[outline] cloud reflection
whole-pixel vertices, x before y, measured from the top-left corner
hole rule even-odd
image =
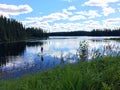
[[[42,40],[43,42],[47,42],[41,45],[42,44],[39,44],[33,45],[34,41],[31,46],[30,44],[25,47],[23,54],[22,54],[15,56],[8,56],[6,57],[8,62],[5,62],[7,63],[1,66],[1,67],[3,75],[2,78],[9,78],[17,76],[18,77],[23,75],[26,73],[32,73],[37,72],[48,69],[52,68],[58,65],[62,65],[71,63],[75,63],[79,61],[80,60],[77,54],[77,51],[79,47],[81,41],[83,41],[83,37],[81,40],[78,36],[78,38],[60,39],[54,39]],[[112,55],[112,56],[116,55],[120,55],[120,43],[116,41],[108,40],[110,41],[104,40],[103,40],[95,38],[91,39],[92,38],[84,38],[88,43],[88,51],[87,60],[90,60],[99,56]],[[43,47],[43,52],[41,52],[41,47]],[[36,42],[40,42],[42,41],[38,41]],[[95,54],[96,53],[98,54]]]

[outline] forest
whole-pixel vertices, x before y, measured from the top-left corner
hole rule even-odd
[[[118,29],[112,29],[114,30],[108,29],[95,29],[91,31],[78,31],[64,32],[56,32],[48,33],[48,36],[120,36],[120,28],[116,28]]]
[[[43,30],[44,29],[38,28],[28,27],[27,29],[25,26],[24,27],[22,23],[17,21],[13,19],[7,18],[3,16],[0,16],[0,42],[13,41],[22,40],[36,38],[40,38],[47,37],[46,31],[45,33]]]

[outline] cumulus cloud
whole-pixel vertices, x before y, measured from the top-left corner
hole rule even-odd
[[[69,15],[73,15],[74,14],[70,11],[76,10],[76,7],[75,6],[71,6],[67,8],[62,10],[62,13]]]
[[[75,31],[79,30],[90,31],[93,29],[98,29],[109,28],[113,28],[119,25],[120,23],[120,18],[112,18],[104,20],[103,21],[103,22],[98,21],[94,20],[88,20],[81,22],[83,23],[78,22],[74,22],[68,23],[69,22],[64,23],[60,22],[62,23],[52,23],[52,24],[48,22],[43,22],[37,21],[37,17],[36,16],[36,20],[35,18],[30,20],[33,22],[29,22],[29,20],[25,20],[28,21],[23,23],[27,23],[26,25],[28,24],[29,27],[38,27],[43,28],[43,29],[48,31],[49,32],[56,32],[71,31]],[[35,19],[36,21],[34,21]]]
[[[68,15],[67,15],[63,13],[53,13],[47,16],[44,16],[40,18],[42,23],[43,22],[45,21],[46,22],[53,22],[59,20],[63,20],[68,18]]]
[[[39,29],[39,27],[47,31],[48,32],[59,32],[72,31],[82,30],[81,26],[82,28],[83,26],[83,24],[77,23],[54,23],[52,26],[50,23],[44,22],[38,22],[30,24],[29,23],[29,27],[38,27]],[[72,26],[72,27],[71,28],[71,26]]]
[[[74,6],[71,6],[67,8],[62,10],[61,12],[55,12],[55,13],[52,13],[48,15],[42,16],[41,17],[27,17],[26,20],[22,22],[24,23],[25,25],[29,23],[35,23],[35,22],[49,22],[49,23],[55,22],[55,21],[59,21],[59,20],[67,20],[69,18],[69,16],[72,16],[73,14],[72,12],[70,12],[71,10],[75,10],[76,8]],[[69,10],[69,11],[68,11]]]
[[[35,26],[39,28],[39,27],[43,29],[44,30],[51,30],[51,27],[49,23],[47,22],[39,22],[32,24],[31,27],[33,25],[34,28]]]
[[[115,13],[115,9],[110,7],[103,7],[103,14],[104,16],[108,16],[110,14]]]
[[[118,0],[90,0],[84,3],[84,5],[90,6],[94,6],[107,7],[109,3],[112,3],[120,1]]]
[[[30,17],[26,18],[26,20],[32,22],[30,23],[35,22],[39,22],[37,21],[42,22],[52,22],[60,20],[64,20],[68,18],[68,15],[64,13],[58,13],[60,12],[56,13],[52,13],[52,14],[40,17]]]
[[[120,18],[109,18],[111,19],[106,19],[100,22],[101,21],[92,20],[88,20],[83,22],[85,29],[89,30],[96,29],[105,29],[103,28],[114,29],[116,27],[120,26]]]
[[[48,23],[40,23],[40,22],[34,25],[35,27],[35,25],[38,26],[42,27],[42,28],[51,32],[57,32],[72,31],[76,31],[80,30],[78,31],[82,30],[87,31],[91,31],[92,29],[96,29],[111,28],[112,29],[118,26],[119,23],[120,25],[119,21],[120,23],[120,18],[110,18],[112,19],[108,19],[104,20],[101,24],[99,21],[92,20],[88,20],[84,21],[81,23],[73,22],[75,23],[55,23],[52,25],[51,25]]]
[[[32,27],[41,28],[46,31],[49,32],[51,29],[52,31],[52,29],[51,25],[47,22],[38,22],[40,21],[35,22],[31,22],[27,21],[29,22],[23,21],[21,22],[25,25],[27,26],[25,27]]]
[[[98,29],[109,27],[107,26],[114,27],[109,25],[112,25],[114,22],[114,24],[120,22],[118,18],[116,19],[110,19],[110,20],[108,19],[103,21],[97,21],[95,20],[97,16],[97,18],[99,20],[101,19],[99,18],[98,17],[102,17],[102,15],[107,16],[110,14],[115,13],[115,12],[114,8],[113,8],[109,6],[108,7],[108,2],[111,3],[113,2],[110,0],[106,0],[106,5],[102,5],[105,7],[101,7],[103,12],[102,11],[99,15],[98,10],[90,10],[78,11],[76,7],[75,6],[71,6],[67,8],[62,9],[60,12],[55,12],[44,16],[36,17],[30,17],[26,18],[23,22],[25,26],[26,25],[30,27],[32,26],[33,27],[39,27],[51,32],[55,32],[70,31],[84,30],[89,31],[93,29],[97,29],[100,28]],[[95,0],[91,0],[89,1],[93,1]],[[81,19],[82,21],[82,22],[80,21]],[[117,20],[116,22],[114,21]],[[112,22],[111,24],[109,23]],[[116,0],[112,0],[114,1]]]
[[[87,18],[92,19],[90,18],[100,17],[101,15],[96,12],[98,11],[92,10],[86,11],[74,12],[76,11],[72,12],[71,13],[71,9],[72,11],[77,9],[73,6],[71,6],[67,8],[62,10],[61,12],[57,12],[49,14],[49,15],[38,17],[29,17],[25,19],[27,20],[21,21],[25,24],[24,25],[35,27],[40,27],[44,29],[48,30],[52,31],[51,30],[55,32],[60,31],[67,31],[82,30],[86,30],[90,29],[88,30],[92,29],[89,27],[93,27],[91,28],[95,27],[95,24],[97,28],[98,24],[97,25],[94,21],[90,24],[86,25],[88,23],[81,23],[83,24],[79,23],[75,22],[75,21],[82,20],[86,20]],[[56,23],[56,21],[60,22],[65,21],[74,21],[74,23],[73,22],[67,23],[69,22],[63,23]]]
[[[11,16],[15,16],[16,15],[28,13],[33,11],[33,9],[28,5],[18,5],[20,6],[12,5],[4,4],[0,4],[0,15],[3,15],[8,17]]]
[[[67,9],[70,10],[76,10],[76,7],[75,6],[71,6]]]
[[[60,32],[65,31],[74,31],[81,30],[81,28],[83,25],[84,24],[76,23],[56,23],[52,26],[51,26],[55,33],[56,32],[59,32],[62,31]]]
[[[110,19],[103,20],[104,24],[111,25],[113,25],[120,24],[120,18],[108,18]]]
[[[69,18],[70,21],[74,21],[79,20],[86,19],[86,17],[82,15],[75,15]]]
[[[101,13],[105,16],[108,16],[110,14],[115,13],[115,9],[109,6],[110,3],[114,3],[120,1],[118,0],[90,0],[86,2],[82,5],[90,6],[94,6],[101,7],[103,12]]]
[[[69,19],[68,18],[69,14],[72,14],[67,12],[63,11],[65,12],[60,12],[62,13],[58,12],[54,13],[44,16],[40,17],[28,17],[23,21],[22,22],[25,26],[30,27],[40,27],[41,28],[50,31],[48,30],[53,30],[54,28],[52,27],[55,27],[50,24],[56,21]]]
[[[114,29],[116,27],[120,26],[120,18],[112,18],[104,20],[103,21],[103,22],[98,21],[94,20],[88,20],[84,21],[81,23],[76,23],[78,22],[74,23],[56,23],[52,25],[51,26],[51,31],[53,32],[68,31],[79,31],[77,30],[81,31],[80,30],[84,31],[82,30],[86,31],[90,31],[94,29],[104,29],[102,28]]]
[[[101,15],[96,12],[98,11],[94,10],[90,10],[88,11],[84,11],[76,12],[76,14],[85,16],[89,18],[89,19],[97,17],[101,17]]]
[[[56,23],[52,26],[51,27],[53,31],[54,29],[54,32],[67,31],[81,31],[79,30],[84,31],[82,30],[87,31],[91,31],[93,29],[97,29],[102,27],[102,26],[99,21],[91,20],[86,20],[88,21],[84,21],[81,23],[76,23],[78,22],[74,23]]]
[[[68,11],[67,9],[63,9],[62,12],[65,14],[69,15],[73,15],[73,13]]]
[[[91,29],[97,29],[102,27],[102,26],[99,21],[91,20],[87,20],[89,21],[84,21],[83,24],[87,27],[85,28],[90,30]]]

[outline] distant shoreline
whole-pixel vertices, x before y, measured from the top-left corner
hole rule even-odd
[[[120,29],[116,30],[110,30],[108,29],[102,30],[96,29],[98,30],[86,31],[78,31],[64,32],[50,32],[46,34],[49,36],[96,36],[94,37],[101,36],[120,36]]]
[[[105,40],[118,40],[119,42],[120,38],[110,38]]]

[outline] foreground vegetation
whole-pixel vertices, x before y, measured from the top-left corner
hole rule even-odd
[[[80,62],[76,64],[66,65],[62,67],[56,67],[55,69],[46,71],[39,73],[31,75],[27,75],[19,79],[15,80],[6,80],[0,81],[0,90],[119,90],[120,88],[120,56],[116,56],[118,57],[107,57],[93,60],[89,62]]]

